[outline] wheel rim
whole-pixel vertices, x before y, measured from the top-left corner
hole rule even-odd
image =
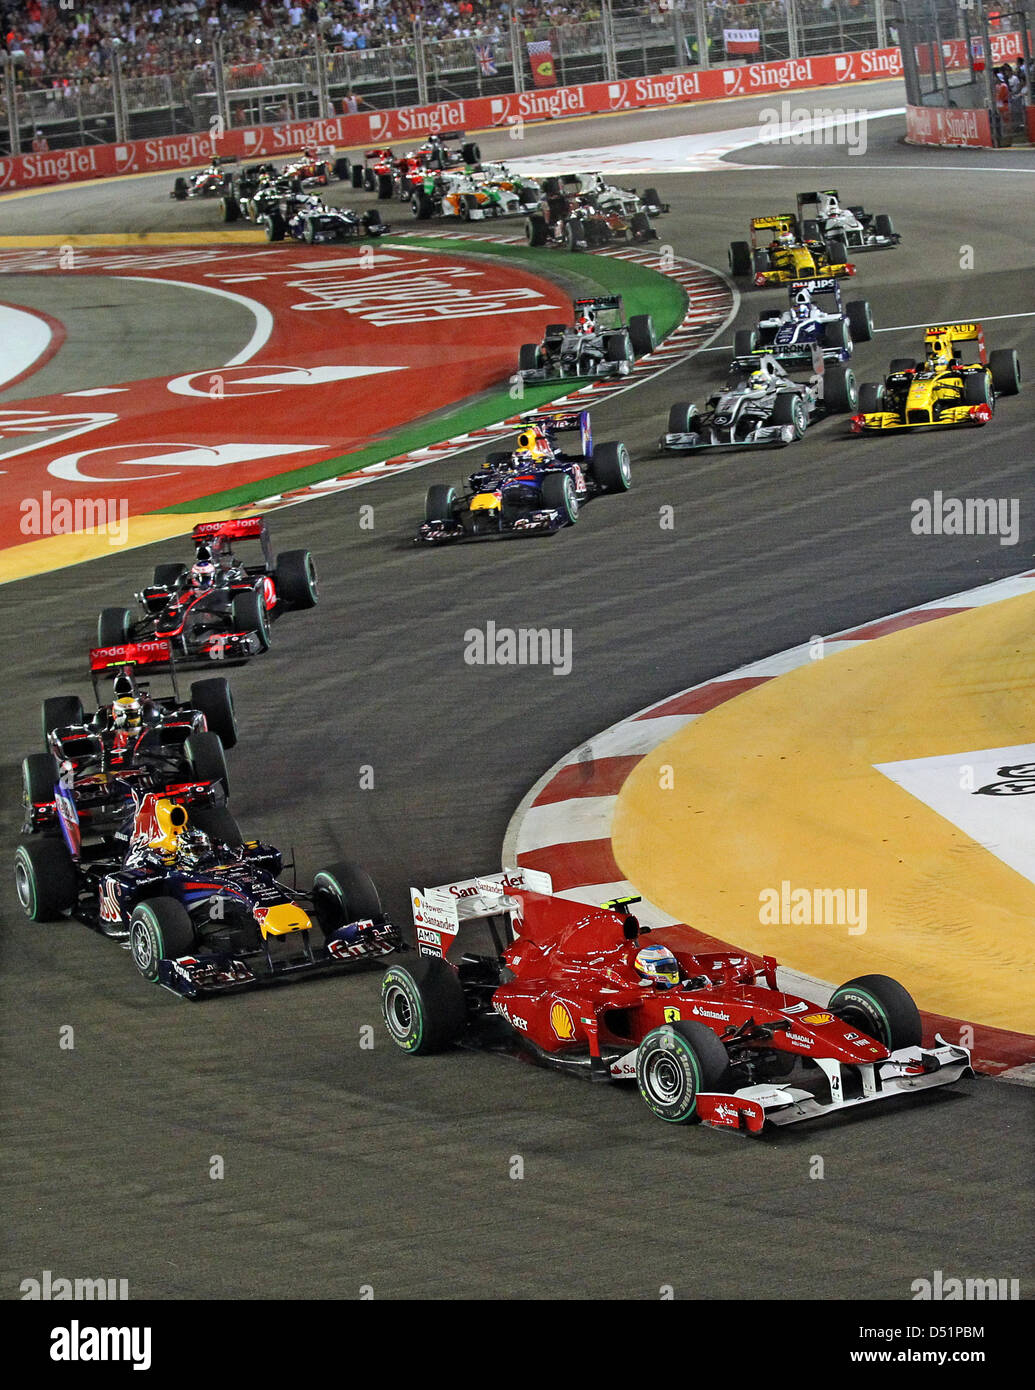
[[[620,472],[624,482],[627,483],[631,480],[631,468],[629,458],[627,452],[623,450],[620,454],[619,461]]]
[[[388,1030],[396,1040],[404,1040],[410,1037],[414,1029],[414,1012],[409,995],[402,987],[396,984],[390,984],[385,991],[383,1010]]]
[[[651,1100],[658,1105],[669,1108],[683,1097],[685,1089],[685,1077],[671,1049],[657,1048],[650,1053],[643,1068],[643,1084]]]
[[[15,864],[15,874],[16,890],[20,905],[27,914],[31,913],[34,907],[35,897],[31,875],[23,858],[19,854]]]
[[[144,923],[138,921],[132,925],[131,951],[134,961],[142,974],[149,975],[154,972],[155,964],[155,951],[151,935]]]

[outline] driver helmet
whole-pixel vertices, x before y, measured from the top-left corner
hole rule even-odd
[[[680,981],[680,971],[677,959],[667,947],[660,945],[653,945],[642,948],[637,954],[634,963],[636,970],[648,982],[665,989],[678,985]]]
[[[595,311],[590,307],[586,307],[581,312],[576,322],[576,328],[579,333],[586,334],[592,333],[596,331],[596,318]]]
[[[139,701],[134,695],[118,697],[112,704],[112,715],[114,726],[120,730],[138,730],[141,726],[141,706]]]
[[[113,695],[117,699],[135,696],[135,688],[131,677],[124,672],[120,672],[115,678],[113,684]]]
[[[769,384],[769,380],[765,372],[761,370],[756,370],[749,375],[747,383],[748,388],[752,391],[758,391],[765,390]]]
[[[789,231],[785,231],[776,238],[777,243],[780,247],[789,248],[795,246],[795,236]]]
[[[531,425],[520,432],[517,438],[517,447],[516,452],[530,455],[536,459],[548,458],[551,451],[545,431],[541,426]]]
[[[194,863],[211,849],[211,840],[205,832],[188,825],[180,835],[177,848],[181,858]]]
[[[204,589],[212,587],[215,581],[216,569],[211,550],[207,545],[199,545],[194,564],[191,571],[191,582],[193,587]]]
[[[809,318],[812,307],[812,303],[810,295],[807,290],[800,290],[795,295],[793,307],[794,317],[799,320],[804,320]]]

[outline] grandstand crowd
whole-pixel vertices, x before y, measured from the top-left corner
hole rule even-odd
[[[257,64],[310,52],[318,32],[329,52],[361,50],[409,40],[418,15],[427,39],[468,38],[498,43],[505,37],[511,8],[526,31],[598,20],[601,0],[515,0],[512,6],[499,0],[283,0],[102,0],[95,4],[56,0],[22,0],[18,3],[0,3],[4,47],[13,58],[17,84],[26,89],[66,86],[104,78],[110,67],[110,49],[118,49],[126,78],[166,73],[182,74],[210,63],[213,34],[222,33],[224,61],[230,64]],[[709,28],[779,26],[784,15],[784,0],[756,0],[745,4],[708,0]],[[669,0],[612,0],[615,12],[635,12],[665,23]],[[837,0],[796,0],[802,19],[824,16]],[[845,11],[864,5],[868,0],[839,0]]]

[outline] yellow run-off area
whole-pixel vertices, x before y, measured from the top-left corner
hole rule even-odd
[[[109,535],[103,531],[48,536],[0,550],[0,584],[23,579],[112,554],[119,550],[135,548],[168,538],[188,534],[198,522],[216,519],[227,514],[230,508],[218,513],[172,514],[153,513],[126,518],[124,535]]]
[[[611,836],[620,871],[647,897],[680,920],[751,951],[774,953],[783,964],[835,984],[862,973],[884,973],[899,979],[927,1011],[1013,1031],[1035,1034],[1035,885],[879,772],[875,764],[1035,742],[1035,593],[972,609],[861,644],[767,682],[692,721],[640,762],[618,796]],[[850,933],[847,925],[762,924],[759,895],[786,882],[794,888],[867,889],[866,931]]]

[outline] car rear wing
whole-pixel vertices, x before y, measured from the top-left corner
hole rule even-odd
[[[553,431],[558,433],[579,430],[583,456],[588,459],[592,456],[593,449],[592,438],[592,430],[589,411],[576,411],[552,410],[545,408],[534,412],[522,418],[548,425]]]
[[[167,639],[154,639],[144,641],[90,649],[90,668],[92,685],[98,704],[102,702],[99,682],[105,678],[114,679],[118,674],[151,668],[165,668],[170,672],[175,696],[178,703],[180,698],[177,680],[175,659],[171,644]]]
[[[934,343],[944,340],[954,349],[958,344],[977,343],[979,360],[983,364],[987,364],[987,355],[983,330],[981,323],[956,323],[954,324],[929,326],[925,331],[924,337],[927,344]]]
[[[267,569],[273,570],[273,557],[267,524],[264,516],[248,518],[230,519],[199,523],[192,529],[191,538],[195,545],[205,541],[209,542],[217,552],[227,547],[236,540],[259,539]]]
[[[499,952],[516,936],[523,911],[521,892],[528,891],[548,896],[552,894],[552,882],[548,874],[536,870],[517,868],[427,888],[410,888],[417,949],[421,954],[445,958],[463,927],[481,921],[488,922],[494,933],[497,921],[503,920],[506,940],[495,939]]]
[[[754,230],[762,230],[772,228],[777,228],[783,231],[797,232],[797,219],[795,214],[789,213],[753,218],[750,226]]]
[[[840,196],[837,189],[824,189],[824,190],[801,192],[796,195],[796,201],[799,213],[803,206],[817,204],[821,196],[828,196],[836,199],[840,203]]]

